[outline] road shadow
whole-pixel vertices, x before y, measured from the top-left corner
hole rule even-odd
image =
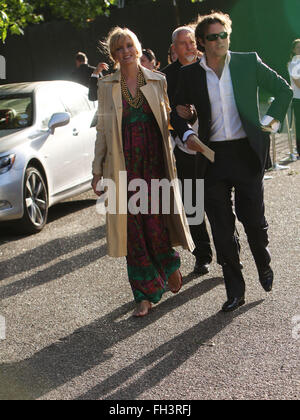
[[[117,372],[86,393],[80,396],[77,400],[96,400],[100,399],[117,400],[135,400],[142,394],[155,386],[177,369],[198,351],[201,346],[213,346],[210,342],[214,337],[228,326],[234,319],[261,304],[264,301],[258,301],[247,305],[232,313],[226,314],[220,312],[200,322],[193,327],[165,343],[133,363]],[[131,378],[149,367],[150,368],[137,379],[128,385],[121,389],[117,390]]]
[[[147,317],[138,320],[130,316],[135,306],[134,302],[127,303],[92,323],[75,331],[70,335],[36,353],[29,359],[16,363],[0,365],[0,400],[34,400],[59,387],[113,357],[112,348],[116,345],[134,335],[160,319],[169,312],[183,305],[208,293],[217,286],[223,283],[223,279],[215,278],[205,280],[160,303]],[[218,315],[209,321],[204,321],[204,327],[198,326],[193,333],[207,334],[201,340],[207,340],[216,334],[234,318],[228,317],[223,319]],[[87,398],[101,394],[101,398],[106,396],[108,392],[102,393],[102,384],[99,388],[84,396]],[[182,363],[179,354],[171,364],[172,370]],[[187,332],[182,336],[193,343],[194,338],[192,333]],[[134,367],[129,367],[119,373],[125,378]],[[116,379],[117,383],[113,387],[111,379],[109,386],[110,392],[114,390],[120,382]],[[166,344],[164,349],[157,349],[158,353],[163,352],[165,348],[171,348],[171,344]],[[156,356],[148,355],[149,361]],[[205,332],[207,328],[211,329],[209,334]],[[99,301],[99,311],[102,306]]]
[[[103,245],[96,248],[92,249],[59,262],[49,267],[34,274],[13,282],[13,283],[0,287],[0,301],[7,298],[12,297],[36,287],[38,287],[63,277],[95,262],[106,255],[107,255],[107,245]]]
[[[86,199],[82,200],[78,200],[63,202],[57,204],[49,209],[48,224],[50,224],[58,220],[71,214],[74,214],[88,208],[96,205],[97,200],[95,199]]]
[[[73,235],[55,239],[10,259],[6,260],[0,262],[0,281],[5,279],[11,277],[24,273],[48,263],[66,254],[73,252],[98,241],[105,237],[105,226],[99,226],[88,231]],[[66,261],[73,262],[72,257]],[[64,262],[58,263],[63,266]]]
[[[50,208],[49,210],[47,226],[45,228],[52,223],[71,214],[74,214],[90,207],[96,205],[96,200],[90,199],[86,199],[84,200],[70,201],[59,203]],[[3,244],[14,241],[18,241],[33,235],[31,234],[25,234],[18,231],[18,221],[12,221],[10,222],[0,222],[0,246]]]

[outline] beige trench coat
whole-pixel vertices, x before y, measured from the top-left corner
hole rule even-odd
[[[93,174],[101,176],[114,181],[120,198],[117,193],[117,214],[106,213],[106,226],[107,232],[108,254],[113,257],[127,256],[127,215],[122,213],[119,206],[123,206],[126,199],[124,195],[124,184],[119,191],[119,171],[126,171],[122,137],[122,113],[121,74],[119,69],[115,74],[107,76],[98,81],[98,93],[99,103],[97,133],[95,149],[95,158],[93,164]],[[167,93],[167,85],[165,77],[158,73],[142,68],[146,83],[141,89],[152,110],[162,134],[164,158],[166,171],[166,178],[170,181],[177,178],[175,159],[173,154],[168,125],[168,117],[170,109]],[[178,206],[179,212],[164,216],[166,225],[168,229],[172,246],[180,246],[193,252],[194,246],[183,207],[178,182],[176,181],[171,200]]]

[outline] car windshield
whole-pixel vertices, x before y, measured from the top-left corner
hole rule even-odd
[[[33,102],[32,95],[6,95],[4,96],[0,95],[0,130],[4,130],[21,129],[31,126],[33,122]]]

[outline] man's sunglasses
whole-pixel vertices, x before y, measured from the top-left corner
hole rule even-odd
[[[228,37],[228,33],[226,32],[222,32],[218,34],[210,34],[206,36],[206,40],[211,41],[216,41],[218,38],[223,39],[227,39]]]

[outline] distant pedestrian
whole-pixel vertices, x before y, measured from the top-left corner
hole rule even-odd
[[[293,109],[295,117],[296,127],[296,135],[298,159],[300,155],[300,39],[295,39],[297,40],[293,41],[292,47],[291,60],[288,64],[288,68],[290,76],[291,84],[294,93],[293,98]]]
[[[193,250],[193,243],[182,206],[172,152],[168,128],[168,114],[170,110],[165,76],[149,70],[139,65],[142,54],[142,48],[135,34],[129,30],[117,27],[110,34],[107,41],[111,57],[118,68],[117,72],[98,80],[99,116],[93,168],[93,189],[99,197],[98,184],[102,177],[113,180],[118,193],[120,187],[119,180],[120,172],[126,172],[128,183],[137,179],[146,181],[149,191],[142,194],[148,204],[148,214],[133,214],[129,211],[123,215],[119,209],[120,202],[117,195],[117,214],[107,213],[107,239],[109,255],[113,257],[126,256],[129,279],[137,307],[133,316],[141,317],[147,315],[153,303],[158,303],[166,290],[167,283],[173,293],[178,293],[182,286],[182,277],[180,271],[180,259],[178,253],[171,247],[180,245],[187,249]],[[171,209],[176,207],[180,210],[178,214],[173,210],[168,214],[151,214],[151,183],[153,179],[159,180],[166,179],[175,183],[171,197]],[[137,191],[128,191],[129,201]]]
[[[91,75],[88,86],[89,88],[89,94],[88,96],[90,101],[97,101],[98,97],[98,91],[97,93],[98,87],[98,79],[104,76],[103,71],[108,71],[109,67],[107,63],[101,62],[100,62],[95,69]]]
[[[88,64],[88,59],[85,53],[79,52],[76,54],[75,61],[76,69],[73,71],[72,76],[72,81],[83,85],[89,88],[90,78],[92,74],[96,69]]]
[[[143,49],[142,52],[142,56],[140,60],[142,66],[150,70],[159,70],[160,66],[160,62],[157,59],[154,53],[151,49]]]
[[[171,44],[168,51],[168,64],[170,64],[174,62],[178,59],[178,57],[175,51],[174,46],[175,45]]]

